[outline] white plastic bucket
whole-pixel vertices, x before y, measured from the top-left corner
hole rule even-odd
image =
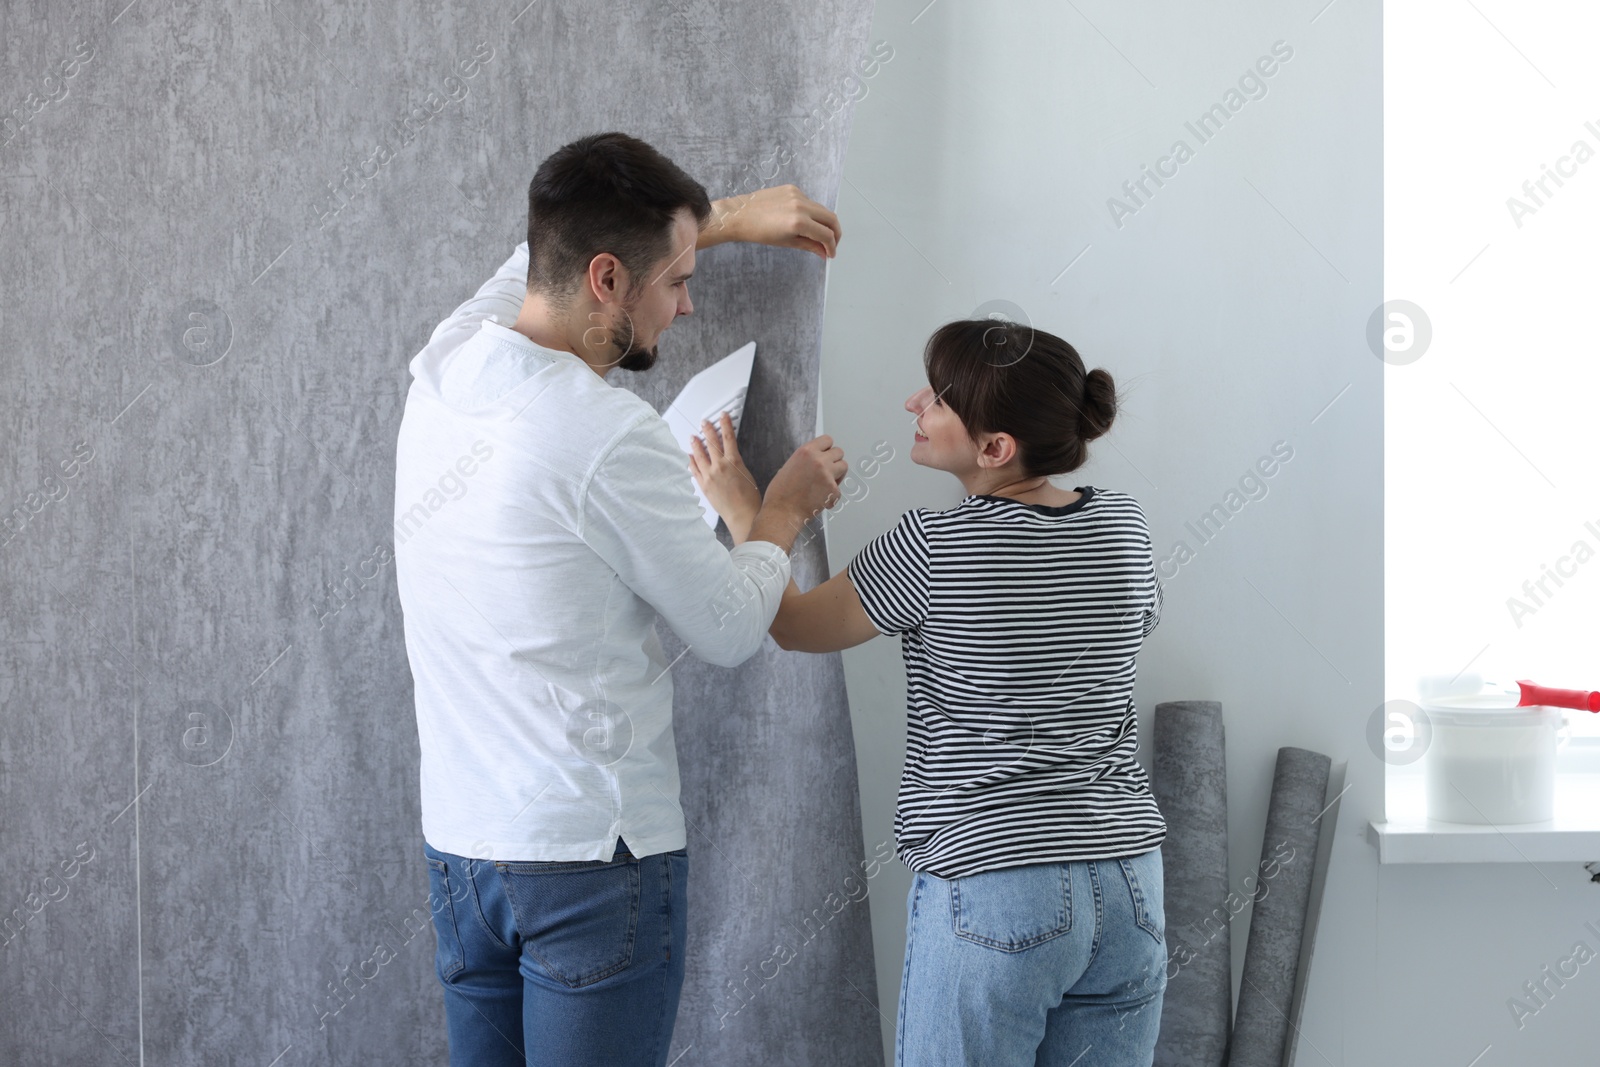
[[[1505,697],[1493,694],[1426,698],[1420,705],[1431,725],[1431,736],[1424,760],[1428,818],[1456,823],[1505,825],[1548,821],[1554,816],[1556,760],[1566,722],[1563,709],[1547,706],[1505,707]]]

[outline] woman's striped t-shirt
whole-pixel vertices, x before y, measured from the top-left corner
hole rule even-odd
[[[1159,619],[1163,600],[1147,525],[1140,505],[1128,494],[1085,486],[1072,504],[1053,507],[976,494],[949,510],[912,509],[892,528],[868,543],[847,567],[870,622],[883,634],[900,634],[907,676],[909,717],[906,756],[895,817],[898,855],[911,869],[951,878],[1022,864],[1133,856],[1161,845],[1167,828],[1136,757],[1135,656]]]

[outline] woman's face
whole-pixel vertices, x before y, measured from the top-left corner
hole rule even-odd
[[[934,468],[958,473],[975,467],[977,450],[960,418],[935,393],[931,386],[926,386],[906,400],[905,409],[917,416],[913,430],[913,443],[910,455],[914,463]]]

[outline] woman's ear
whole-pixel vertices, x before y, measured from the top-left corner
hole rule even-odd
[[[980,467],[1004,467],[1018,454],[1014,438],[1003,432],[982,434],[978,460]]]

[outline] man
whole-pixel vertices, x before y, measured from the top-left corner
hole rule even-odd
[[[686,839],[672,729],[670,667],[653,626],[657,613],[704,661],[735,666],[760,648],[790,577],[788,553],[806,520],[835,501],[846,462],[827,435],[803,444],[772,479],[748,539],[729,552],[705,526],[683,446],[644,400],[605,381],[611,369],[648,370],[664,329],[692,308],[687,286],[698,248],[739,239],[833,255],[841,232],[835,215],[787,185],[711,204],[703,187],[642,140],[607,132],[566,144],[541,164],[530,186],[528,239],[481,289],[441,324],[409,366],[414,377],[398,437],[395,509],[397,575],[420,739],[422,819],[452,1064],[664,1065],[684,974]]]

